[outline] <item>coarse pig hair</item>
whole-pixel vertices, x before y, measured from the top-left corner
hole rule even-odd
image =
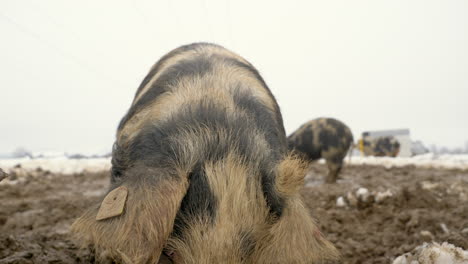
[[[299,191],[303,186],[306,164],[303,160],[289,153],[281,113],[275,99],[257,70],[243,58],[217,45],[197,43],[175,49],[160,59],[152,68],[138,89],[130,109],[120,122],[112,155],[111,190],[124,185],[128,190],[124,214],[97,222],[98,203],[87,211],[71,226],[75,237],[85,246],[93,246],[99,259],[107,258],[124,263],[157,263],[162,253],[176,263],[318,263],[339,258],[336,249],[322,235],[300,199]]]

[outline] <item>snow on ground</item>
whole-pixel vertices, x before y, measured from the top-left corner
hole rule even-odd
[[[468,154],[458,155],[453,155],[449,154],[443,155],[434,155],[432,152],[427,154],[410,157],[398,157],[394,158],[390,157],[357,157],[345,158],[345,162],[349,164],[358,165],[381,165],[387,168],[400,167],[411,165],[419,167],[441,169],[453,169],[468,170]]]
[[[349,207],[347,206],[358,207],[361,203],[361,205],[366,204],[370,204],[375,202],[377,203],[381,203],[388,198],[394,196],[394,192],[388,189],[384,192],[370,191],[366,188],[361,187],[356,190],[348,192],[345,196],[339,196],[336,201],[336,206],[339,207]]]
[[[434,242],[429,244],[426,243],[418,247],[411,252],[398,257],[393,261],[393,264],[464,264],[468,263],[468,252],[460,248],[446,242],[439,244]]]
[[[72,159],[62,156],[54,156],[56,157],[41,158],[0,159],[0,167],[7,173],[19,164],[25,171],[36,170],[37,168],[54,173],[69,174],[79,173],[87,171],[90,172],[96,172],[111,169],[110,158],[94,158]],[[380,165],[387,168],[400,167],[411,165],[421,167],[441,169],[455,169],[468,170],[468,155],[442,155],[438,156],[431,153],[428,154],[405,158],[401,157],[394,158],[388,157],[347,157],[345,160],[346,163],[356,165]],[[320,162],[324,162],[322,159]]]
[[[45,158],[39,158],[33,159],[29,158],[13,159],[6,159],[0,160],[0,167],[7,173],[15,169],[15,166],[20,165],[22,169],[29,171],[33,171],[39,168],[45,171],[49,171],[53,173],[62,174],[72,174],[86,172],[97,172],[105,170],[109,170],[111,166],[110,158],[106,158],[72,159],[62,156],[63,157]]]

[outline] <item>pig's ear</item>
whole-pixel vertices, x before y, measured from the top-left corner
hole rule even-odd
[[[287,204],[281,217],[271,227],[267,235],[257,242],[257,250],[253,258],[253,263],[339,263],[340,255],[334,246],[323,236],[312,218],[309,214],[307,209],[300,200],[298,194],[294,197],[289,197]]]
[[[325,263],[339,259],[339,254],[332,244],[325,239],[321,234],[317,226],[309,214],[308,210],[303,204],[300,198],[299,192],[303,185],[308,163],[296,156],[290,155],[278,164],[276,174],[275,187],[277,191],[285,200],[285,207],[281,215],[271,227],[267,235],[257,242],[257,249],[252,263]]]
[[[82,246],[91,246],[95,248],[97,258],[109,258],[124,263],[157,263],[166,242],[173,228],[174,221],[180,205],[188,187],[187,178],[182,176],[174,176],[170,177],[159,177],[155,180],[150,180],[134,182],[124,181],[116,188],[110,191],[101,203],[94,206],[83,214],[72,226],[73,235],[81,242]]]
[[[279,163],[276,169],[276,176],[275,185],[277,192],[284,196],[290,196],[298,193],[302,186],[303,188],[305,175],[307,172],[308,163],[294,154],[291,154]]]

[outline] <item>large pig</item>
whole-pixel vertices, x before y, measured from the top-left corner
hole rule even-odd
[[[287,141],[279,108],[272,94],[256,69],[243,58],[219,46],[211,44],[192,44],[175,49],[163,57],[155,64],[138,89],[130,109],[120,122],[112,156],[111,187],[104,200],[90,209],[72,225],[72,230],[83,244],[93,246],[97,256],[124,263],[156,263],[163,252],[165,262],[184,263],[319,263],[337,258],[337,251],[322,235],[301,201],[299,191],[303,183],[306,167],[302,160],[288,153]]]
[[[318,118],[305,123],[288,137],[289,148],[294,149],[303,155],[307,160],[312,161],[324,158],[326,161],[329,172],[326,178],[326,183],[332,183],[336,182],[338,175],[342,168],[344,159],[353,143],[353,136],[351,130],[341,121],[331,118]]]
[[[365,156],[382,156],[395,157],[398,155],[400,148],[400,144],[397,139],[392,136],[385,136],[376,138],[372,138],[368,136],[364,135],[363,139],[360,139],[358,143],[361,150]]]

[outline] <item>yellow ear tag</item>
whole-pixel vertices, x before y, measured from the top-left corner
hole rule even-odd
[[[96,217],[96,220],[102,220],[121,215],[123,213],[128,193],[128,189],[124,186],[122,186],[115,189],[108,193],[102,202],[99,210]]]

